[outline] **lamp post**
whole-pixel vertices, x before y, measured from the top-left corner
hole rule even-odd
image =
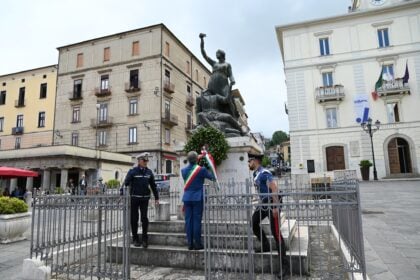
[[[371,148],[373,160],[373,170],[374,180],[378,180],[376,167],[374,151],[373,142],[373,133],[374,133],[379,130],[380,126],[380,122],[378,119],[373,125],[372,123],[372,119],[370,118],[366,121],[368,122],[362,122],[361,125],[362,129],[367,133],[369,134],[371,143]]]

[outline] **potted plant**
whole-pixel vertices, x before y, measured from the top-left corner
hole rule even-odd
[[[362,178],[364,181],[368,181],[369,180],[370,168],[372,165],[372,163],[368,160],[361,160],[359,164],[362,177]]]
[[[23,235],[29,228],[31,224],[31,214],[28,210],[28,206],[23,200],[16,198],[4,197],[0,197],[0,243],[8,243],[17,241],[25,239]]]

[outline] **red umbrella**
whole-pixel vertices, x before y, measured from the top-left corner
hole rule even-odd
[[[15,168],[3,166],[0,166],[0,177],[6,178],[25,177],[37,177],[38,175],[38,173],[33,171]]]

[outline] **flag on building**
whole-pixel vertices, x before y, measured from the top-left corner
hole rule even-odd
[[[383,83],[383,67],[381,67],[381,71],[378,79],[376,83],[375,84],[375,90],[370,94],[372,94],[372,98],[376,101],[378,98],[378,89],[382,87]]]
[[[409,77],[408,62],[406,62],[406,66],[405,73],[402,79],[403,79],[403,84],[408,83]]]

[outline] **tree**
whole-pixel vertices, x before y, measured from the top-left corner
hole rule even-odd
[[[289,139],[288,134],[280,130],[281,131],[278,131],[274,132],[272,138],[270,142],[270,147],[281,144]]]

